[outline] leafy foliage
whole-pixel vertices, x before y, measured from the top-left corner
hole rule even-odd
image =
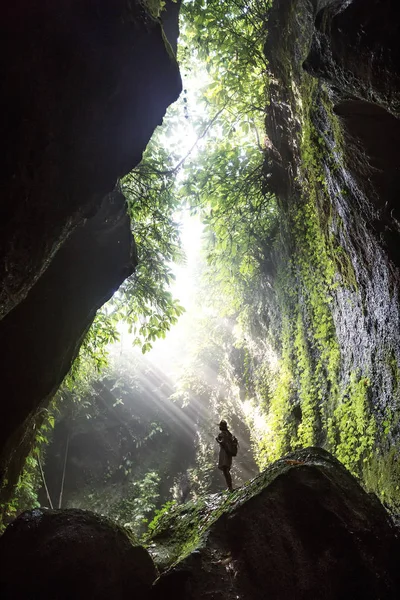
[[[139,481],[131,483],[125,498],[120,501],[114,508],[114,518],[133,530],[135,534],[139,535],[145,530],[145,526],[148,522],[156,508],[156,503],[159,496],[159,491],[160,477],[155,471],[150,471]]]
[[[212,81],[205,94],[205,100],[214,107],[226,107],[232,117],[242,116],[243,122],[240,126],[247,132],[254,124],[254,113],[264,113],[266,105],[265,88],[265,80],[267,64],[263,50],[266,33],[266,17],[270,4],[269,0],[252,0],[248,2],[237,0],[228,3],[222,3],[217,0],[196,0],[182,4],[183,19],[182,36],[182,61],[193,66],[193,59],[205,64]],[[224,135],[229,134],[229,128],[222,131]]]
[[[185,310],[169,291],[174,279],[172,264],[183,260],[177,214],[183,207],[200,216],[204,225],[204,262],[197,292],[200,307],[207,310],[192,326],[192,352],[181,374],[174,399],[188,409],[197,427],[197,465],[188,471],[193,495],[205,493],[213,485],[214,446],[209,424],[229,415],[238,426],[247,418],[258,463],[261,468],[290,450],[309,445],[326,445],[355,473],[367,472],[374,460],[382,471],[380,457],[372,457],[377,427],[368,399],[368,373],[347,373],[348,385],[340,386],[341,355],[332,312],[332,296],[338,288],[358,288],[351,261],[330,230],[332,218],[324,161],[331,160],[331,151],[313,123],[314,100],[320,92],[315,82],[299,81],[293,108],[302,124],[293,143],[300,158],[296,182],[301,193],[283,208],[269,187],[267,168],[271,143],[263,133],[268,101],[269,68],[264,49],[270,0],[234,0],[226,4],[217,0],[194,0],[183,3],[180,57],[187,80],[199,78],[195,94],[186,91],[153,138],[140,165],[123,179],[120,186],[126,197],[140,262],[135,274],[124,283],[108,305],[99,312],[83,344],[81,352],[59,394],[60,399],[71,403],[90,398],[93,383],[107,363],[107,346],[119,339],[118,323],[125,322],[144,353],[175,324]],[[115,508],[115,515],[138,532],[154,511],[159,493],[159,474],[149,470],[141,481],[130,482],[126,497]],[[24,497],[35,503],[36,465],[32,454],[19,488],[20,498],[12,508],[15,512]],[[188,149],[181,148],[177,132],[183,119],[197,139]],[[322,102],[337,141],[343,137],[325,95]],[[155,532],[173,507],[169,504],[149,528]],[[153,16],[158,16],[164,2],[148,0]],[[120,467],[129,473],[129,456]],[[291,83],[290,67],[284,78]]]
[[[31,450],[25,461],[24,467],[18,480],[13,497],[6,505],[0,505],[0,534],[5,527],[6,523],[25,510],[39,506],[38,492],[43,483],[39,467],[39,461],[43,463],[46,451],[46,448],[49,443],[55,423],[56,415],[58,411],[54,400],[48,409],[42,409],[32,423],[32,428],[37,431]]]
[[[184,259],[180,246],[179,226],[175,220],[175,214],[180,205],[174,191],[174,180],[173,171],[168,168],[171,164],[171,156],[160,143],[160,137],[156,135],[147,149],[143,160],[137,168],[126,176],[122,184],[122,190],[127,198],[133,232],[138,249],[138,257],[139,263],[135,274],[123,283],[119,291],[110,302],[112,314],[127,323],[135,334],[135,343],[141,344],[143,354],[149,349],[157,337],[164,337],[170,326],[175,323],[184,310],[177,300],[172,297],[169,288],[175,278],[172,271],[172,263],[180,261]]]
[[[270,250],[277,231],[278,213],[274,196],[265,191],[263,172],[265,141],[262,131],[264,127],[263,119],[266,108],[267,64],[263,50],[266,32],[266,16],[271,3],[234,1],[227,6],[214,0],[196,1],[183,5],[184,17],[182,51],[183,62],[192,65],[204,64],[207,72],[206,82],[196,97],[196,105],[203,106],[203,116],[196,119],[196,128],[208,133],[199,145],[195,158],[185,163],[179,189],[182,200],[188,202],[192,210],[199,212],[204,222],[207,242],[206,255],[209,267],[208,274],[209,295],[213,297],[213,306],[219,308],[223,314],[246,319],[247,307],[256,301],[257,282],[263,287],[263,272],[269,268]],[[190,118],[191,108],[189,100],[187,111]]]
[[[165,0],[143,0],[144,5],[146,6],[152,16],[156,18],[160,16],[160,14],[164,8],[165,6]]]

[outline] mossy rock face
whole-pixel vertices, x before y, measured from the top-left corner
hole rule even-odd
[[[276,462],[247,485],[231,494],[220,494],[202,499],[199,503],[180,506],[161,516],[155,527],[149,548],[154,557],[159,559],[161,568],[166,569],[168,550],[172,567],[166,570],[155,585],[156,598],[173,597],[196,600],[208,596],[222,600],[236,597],[256,600],[264,598],[329,599],[356,599],[399,598],[400,582],[397,565],[400,554],[400,547],[396,531],[386,512],[375,496],[366,493],[351,474],[332,456],[322,449],[309,448],[291,454]]]
[[[76,510],[49,510],[35,509],[24,513],[11,524],[0,539],[0,591],[2,600],[39,599],[43,600],[92,599],[100,600],[145,599],[149,596],[152,584],[156,576],[156,570],[148,552],[121,528],[109,519],[88,511]]]

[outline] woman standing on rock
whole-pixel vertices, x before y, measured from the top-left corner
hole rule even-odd
[[[232,482],[230,471],[232,463],[232,457],[237,455],[238,440],[232,435],[227,426],[227,422],[225,420],[221,420],[219,424],[220,433],[217,436],[216,440],[220,446],[218,467],[223,473],[229,491],[233,491]]]

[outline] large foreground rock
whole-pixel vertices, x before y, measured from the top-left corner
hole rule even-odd
[[[343,466],[328,453],[320,449],[310,448],[288,456],[276,462],[247,486],[230,495],[215,495],[196,505],[189,504],[172,511],[161,519],[154,532],[150,550],[164,573],[155,586],[156,597],[192,600],[204,599],[225,600],[236,598],[251,600],[269,599],[274,600],[354,600],[359,598],[365,600],[400,598],[400,575],[398,567],[400,548],[396,531],[384,509],[375,496],[367,494]]]
[[[155,567],[148,553],[143,547],[134,545],[124,530],[107,519],[90,512],[77,510],[49,511],[37,509],[24,513],[9,526],[0,540],[0,595],[3,600],[68,600],[118,600],[126,599],[132,600],[146,598],[156,575]]]

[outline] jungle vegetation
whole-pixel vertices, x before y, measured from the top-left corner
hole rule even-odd
[[[71,371],[46,414],[8,514],[12,514],[37,502],[37,488],[42,484],[41,465],[46,459],[46,447],[58,415],[68,410],[89,411],[93,387],[106,368],[109,345],[119,340],[121,323],[125,323],[134,336],[134,343],[145,353],[181,319],[187,318],[178,299],[172,296],[173,263],[186,261],[180,243],[179,212],[187,211],[200,217],[204,227],[197,291],[199,310],[190,315],[189,356],[176,382],[172,400],[181,406],[200,405],[209,417],[199,424],[197,439],[197,461],[190,473],[192,493],[195,497],[210,489],[212,476],[212,444],[206,432],[224,410],[251,428],[252,452],[260,469],[290,450],[311,445],[325,445],[356,475],[364,476],[373,461],[377,426],[368,401],[368,374],[353,372],[346,387],[339,386],[340,352],[332,316],[330,293],[336,286],[354,285],[354,277],[346,254],[332,243],[318,208],[317,196],[327,191],[320,165],[321,140],[316,139],[311,120],[312,106],[309,82],[300,90],[302,130],[300,138],[304,200],[289,211],[279,203],[269,184],[268,159],[271,144],[264,132],[271,73],[263,50],[268,31],[269,0],[231,1],[195,0],[182,3],[181,32],[178,53],[185,89],[179,101],[170,108],[162,126],[155,133],[139,166],[119,183],[127,199],[140,262],[135,274],[122,285],[112,300],[99,311]],[[141,481],[133,482],[131,494],[119,505],[117,517],[134,524],[150,518],[159,501],[158,472],[149,471]],[[181,128],[191,130],[194,143],[182,144]],[[339,261],[347,266],[345,278],[338,267]],[[286,242],[289,237],[295,251],[291,254]],[[392,505],[397,490],[390,490]]]

